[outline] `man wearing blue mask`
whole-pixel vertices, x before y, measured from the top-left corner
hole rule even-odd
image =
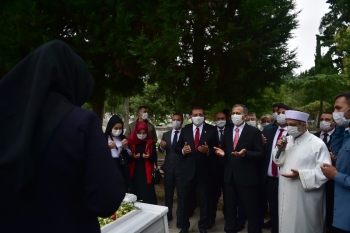
[[[333,118],[337,125],[338,125],[332,135],[332,144],[331,142],[332,153],[337,156],[337,161],[335,167],[327,163],[323,164],[322,171],[327,178],[334,181],[335,190],[334,191],[334,207],[333,226],[339,229],[337,232],[350,232],[350,223],[349,219],[350,213],[350,139],[349,125],[350,121],[350,92],[346,92],[338,95],[335,99]]]

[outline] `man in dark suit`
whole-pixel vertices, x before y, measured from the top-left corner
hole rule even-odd
[[[208,223],[207,214],[207,205],[208,201],[207,198],[209,173],[211,152],[213,152],[213,147],[215,143],[214,133],[216,129],[212,126],[204,123],[204,110],[200,107],[194,107],[191,112],[191,117],[192,123],[185,126],[182,130],[175,150],[177,154],[181,155],[179,161],[181,169],[181,206],[182,228],[181,233],[187,233],[190,227],[189,216],[190,212],[189,208],[190,202],[188,197],[196,188],[198,192],[200,204],[200,219],[198,223],[198,227],[201,233],[206,233],[206,227]]]
[[[181,135],[181,130],[183,122],[183,118],[182,114],[178,113],[174,113],[172,117],[172,125],[173,129],[163,134],[162,139],[158,148],[161,153],[166,152],[165,160],[161,168],[164,172],[164,182],[165,200],[165,204],[168,208],[167,218],[170,222],[173,218],[172,211],[173,203],[174,190],[176,186],[178,200],[180,196],[180,171],[178,161],[179,154],[178,156],[175,152],[175,150],[180,133]],[[178,201],[178,206],[176,211],[177,219],[177,226],[179,227],[181,226],[180,209],[180,205]]]
[[[236,224],[237,212],[238,196],[240,197],[244,205],[247,214],[248,222],[248,233],[261,233],[261,224],[258,223],[261,215],[261,206],[259,203],[259,188],[261,180],[259,176],[259,167],[263,159],[263,144],[260,130],[245,123],[244,120],[248,111],[245,105],[239,104],[233,105],[232,116],[231,116],[234,126],[226,127],[224,132],[225,136],[223,145],[223,149],[215,147],[215,153],[219,156],[225,156],[225,169],[224,174],[226,210],[225,221],[225,232],[232,233],[237,232]]]
[[[332,112],[323,112],[320,118],[320,128],[322,130],[318,132],[314,134],[314,135],[318,137],[324,141],[329,151],[331,152],[331,137],[335,129],[335,122],[333,118]],[[334,180],[328,180],[325,185],[326,189],[326,224],[326,232],[329,233],[334,233],[338,231],[333,227],[332,226],[333,220],[334,198]],[[330,154],[332,161],[332,165],[335,166],[336,158],[332,153],[330,153]]]
[[[277,111],[277,120],[276,118],[277,127],[264,128],[262,133],[266,138],[266,142],[264,145],[264,157],[263,168],[261,176],[263,177],[263,187],[264,191],[269,203],[270,220],[264,224],[263,228],[272,228],[271,233],[276,233],[279,231],[278,224],[278,184],[279,170],[277,166],[272,159],[272,153],[274,149],[279,138],[287,135],[287,127],[285,115],[285,110],[291,110],[290,106],[284,105],[280,105]],[[262,200],[264,206],[267,200]],[[264,217],[265,213],[263,213],[262,220]]]
[[[211,229],[215,223],[217,207],[218,201],[224,188],[223,178],[224,176],[224,164],[221,157],[216,156],[211,156],[211,161],[209,183],[210,187],[208,195],[208,222],[207,229]],[[215,125],[216,125],[215,129],[215,135],[216,143],[220,149],[224,139],[224,130],[227,122],[225,113],[221,112],[217,112],[214,117]],[[225,215],[224,208],[223,208],[223,212]]]

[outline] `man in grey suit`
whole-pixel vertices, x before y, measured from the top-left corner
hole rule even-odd
[[[179,202],[180,192],[180,171],[178,161],[178,156],[175,152],[175,148],[180,135],[183,122],[183,118],[182,114],[178,113],[174,113],[172,117],[172,125],[173,129],[163,134],[162,139],[158,148],[159,151],[162,152],[166,151],[165,161],[161,168],[164,172],[165,200],[165,205],[169,208],[167,216],[169,221],[173,219],[172,213],[174,190],[176,186],[178,200]],[[176,211],[177,217],[177,227],[181,228],[180,215],[180,205],[178,202],[178,207]]]

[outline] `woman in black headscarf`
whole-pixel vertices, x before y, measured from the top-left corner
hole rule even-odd
[[[128,146],[128,141],[123,133],[124,129],[124,123],[121,118],[117,115],[113,115],[110,119],[108,123],[105,131],[105,135],[108,142],[108,145],[111,150],[111,155],[123,177],[125,182],[125,192],[130,192],[130,177],[129,173],[128,168],[129,159],[132,153]]]
[[[83,60],[64,43],[60,41],[52,41],[40,47],[25,58],[6,75],[0,82],[0,228],[2,232],[100,232],[97,216],[110,216],[119,206],[124,196],[122,177],[112,160],[101,129],[101,123],[97,116],[91,112],[80,107],[86,101],[92,90],[94,81]]]

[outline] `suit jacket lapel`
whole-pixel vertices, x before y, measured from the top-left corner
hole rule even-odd
[[[206,124],[207,123],[204,123],[201,135],[200,134],[199,146],[204,145],[204,141],[205,143],[207,139],[207,134],[208,134],[207,130],[208,128]]]
[[[244,140],[244,139],[246,136],[249,130],[247,126],[247,124],[245,124],[242,131],[238,141],[237,144],[236,149],[241,145]]]

